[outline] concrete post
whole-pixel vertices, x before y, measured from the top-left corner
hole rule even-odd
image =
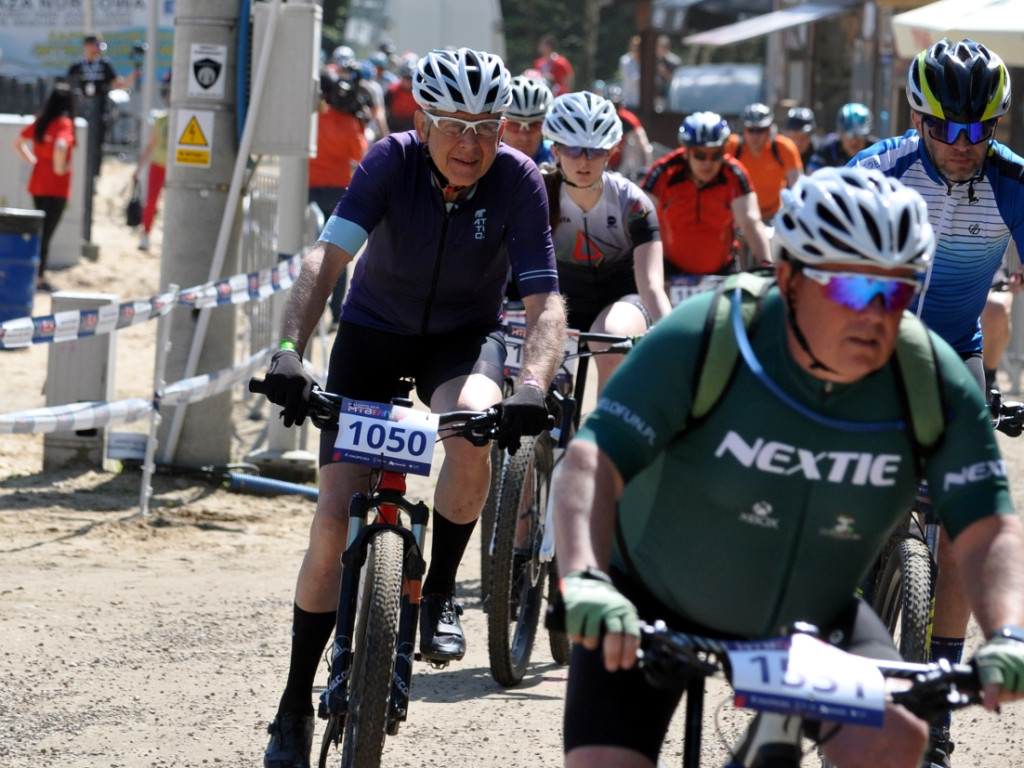
[[[239,8],[238,0],[177,0],[169,134],[169,151],[165,196],[165,232],[161,269],[161,286],[174,285],[191,286],[207,282],[226,206],[237,209],[241,198],[228,199],[237,152],[235,101],[236,67],[248,65],[237,60],[237,35]],[[161,456],[164,462],[187,466],[222,465],[231,461],[231,391],[189,406],[172,456]],[[229,305],[206,310],[209,316],[195,372],[187,375],[215,372],[231,366],[234,354],[236,308]],[[188,307],[176,307],[172,312],[171,348],[167,362],[166,381],[173,382],[185,377],[190,347],[199,326],[200,313]],[[237,271],[237,235],[239,216],[235,218],[219,277],[229,276]],[[170,419],[165,419],[160,430],[161,445],[167,437]]]
[[[114,373],[116,358],[116,332],[49,345],[46,387],[46,406],[50,407],[80,402],[111,402],[114,397]],[[61,470],[73,465],[108,469],[106,455],[108,432],[105,427],[74,432],[48,433],[44,435],[43,471]],[[117,295],[67,292],[53,293],[51,307],[54,314],[64,311],[94,309],[102,306],[120,303]]]

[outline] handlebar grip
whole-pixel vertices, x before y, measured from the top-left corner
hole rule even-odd
[[[260,378],[252,377],[248,383],[248,390],[253,393],[260,394],[266,394],[266,389],[265,380]]]

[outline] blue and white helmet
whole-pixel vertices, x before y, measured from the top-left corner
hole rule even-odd
[[[688,147],[722,147],[731,132],[727,121],[718,114],[710,111],[703,111],[694,113],[686,117],[681,124],[678,133],[678,140],[680,145]]]
[[[455,51],[435,50],[420,59],[413,80],[413,95],[418,105],[425,110],[444,112],[465,112],[473,114],[491,114],[502,115],[512,102],[511,77],[500,56],[467,48],[461,48]]]
[[[935,238],[923,198],[913,189],[875,169],[856,167],[827,167],[800,178],[792,188],[781,191],[782,204],[773,221],[772,253],[775,261],[780,261],[784,253],[796,261],[813,266],[824,263],[839,264],[868,264],[890,270],[909,268],[924,274],[935,249]]]
[[[592,92],[583,91],[560,95],[555,99],[543,125],[543,136],[559,145],[610,150],[619,145],[623,135],[622,125],[615,108],[611,101]]]

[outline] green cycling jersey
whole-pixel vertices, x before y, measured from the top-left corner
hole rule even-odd
[[[577,437],[595,443],[609,456],[626,483],[618,510],[620,530],[611,565],[637,577],[655,597],[682,618],[724,633],[765,637],[796,620],[826,623],[847,604],[893,527],[911,505],[919,480],[910,428],[860,431],[813,421],[776,397],[741,358],[733,381],[709,416],[688,429],[693,383],[712,293],[690,298],[657,324],[626,358]],[[983,515],[1013,513],[1005,470],[982,396],[956,352],[932,333],[948,421],[943,436],[923,467],[938,514],[953,537]],[[773,286],[751,340],[753,351],[768,377],[795,401],[833,420],[858,423],[899,422],[905,418],[900,386],[891,364],[852,384],[832,384],[811,376],[796,364],[786,346],[784,305]],[[903,323],[920,322],[906,313]]]

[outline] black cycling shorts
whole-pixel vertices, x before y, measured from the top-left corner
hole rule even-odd
[[[631,749],[644,755],[655,764],[671,720],[685,689],[685,680],[674,687],[656,688],[648,683],[643,672],[636,668],[612,673],[605,670],[601,648],[589,651],[574,643],[571,655],[563,727],[564,751],[586,746],[612,746]],[[821,638],[853,653],[873,658],[899,660],[899,655],[885,627],[868,605],[860,599],[852,599],[836,619],[821,631]],[[649,623],[661,618],[674,629],[704,636],[716,636],[710,630],[671,619],[670,613],[645,591],[636,589],[625,574],[613,571],[612,578],[616,585],[637,607],[641,617]]]
[[[500,388],[503,384],[506,347],[500,330],[488,333],[477,330],[426,336],[410,336],[383,331],[341,320],[331,353],[326,390],[354,399],[385,403],[400,395],[399,380],[403,378],[415,379],[417,397],[427,405],[437,388],[449,380],[474,373],[483,374]],[[321,431],[319,465],[323,466],[332,462],[333,447],[337,436],[337,429]]]

